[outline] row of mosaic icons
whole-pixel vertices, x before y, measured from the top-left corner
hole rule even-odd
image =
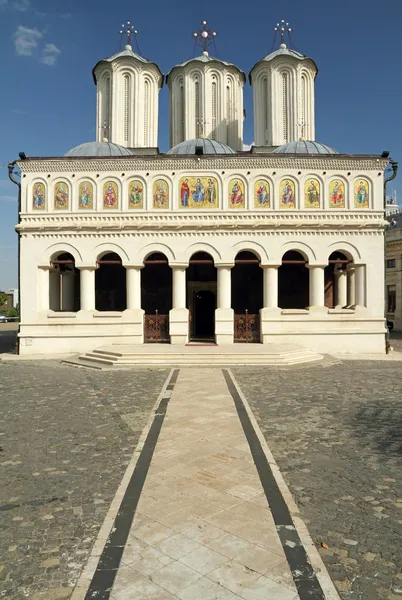
[[[219,192],[217,179],[211,177],[182,177],[179,183],[179,208],[202,209],[213,209],[219,207]],[[321,184],[316,178],[308,178],[304,184],[304,208],[321,208],[322,201]],[[237,179],[233,179],[229,182],[228,191],[228,208],[233,209],[245,209],[246,198],[244,181]],[[255,182],[254,189],[254,208],[271,208],[271,183],[265,179],[260,179]],[[280,209],[296,209],[296,199],[295,184],[292,180],[284,178],[280,183]],[[158,209],[168,209],[170,204],[168,183],[162,179],[154,181],[153,188],[153,208]],[[329,208],[345,208],[345,182],[335,179],[329,183]],[[129,183],[128,194],[128,209],[144,209],[144,184],[138,180],[134,180]],[[354,185],[354,208],[369,208],[369,182],[364,179],[357,179]],[[119,193],[117,183],[110,181],[103,185],[103,209],[119,209]],[[79,209],[94,209],[94,188],[92,182],[84,181],[79,184]],[[65,182],[57,182],[54,187],[54,210],[69,210],[69,188]],[[33,185],[33,210],[46,210],[46,192],[44,184],[38,182]]]

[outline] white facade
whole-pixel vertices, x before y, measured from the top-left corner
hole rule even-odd
[[[133,52],[131,46],[127,45],[124,51],[98,63],[95,67],[93,72],[97,90],[96,137],[97,141],[102,141],[105,137],[109,141],[128,148],[157,147],[158,143],[158,99],[159,91],[163,84],[163,76],[156,64],[147,61]]]
[[[267,56],[255,65],[250,74],[250,81],[253,88],[254,110],[254,138],[256,146],[277,146],[301,139],[315,141],[314,90],[314,82],[317,72],[317,68],[313,60],[293,50],[287,49],[283,43],[280,49]]]
[[[170,108],[170,144],[172,148],[185,140],[204,137],[225,143],[235,150],[242,150],[243,144],[243,88],[245,81],[245,75],[236,66],[208,56],[206,51],[201,56],[175,67],[167,77],[167,83],[169,88]]]
[[[176,345],[188,342],[191,306],[186,271],[195,252],[206,252],[211,256],[217,271],[216,282],[204,283],[216,296],[215,339],[218,344],[234,343],[234,299],[231,293],[231,272],[239,251],[250,251],[258,258],[263,274],[263,299],[260,311],[261,343],[288,341],[320,352],[384,352],[383,286],[384,264],[382,191],[383,171],[388,162],[379,157],[317,156],[283,156],[250,154],[246,156],[210,156],[182,158],[178,156],[58,159],[31,159],[17,162],[22,172],[22,215],[18,230],[21,236],[21,288],[29,291],[21,294],[20,354],[83,352],[111,343],[140,344],[144,339],[144,312],[141,299],[142,273],[145,259],[155,252],[165,254],[172,272],[172,307],[169,314],[170,342]],[[126,270],[126,309],[120,312],[96,310],[95,275],[103,255],[116,252]],[[282,257],[289,251],[297,251],[304,257],[309,274],[308,307],[286,310],[279,305]],[[216,178],[218,195],[217,208],[184,208],[181,202],[180,183],[185,178],[202,176]],[[65,310],[73,305],[74,292],[69,274],[63,274],[67,282],[55,285],[54,278],[60,278],[53,263],[62,253],[70,253],[80,276],[80,299],[76,311]],[[325,274],[331,253],[343,252],[349,260],[348,268],[336,270],[337,284],[333,307],[325,306]],[[305,181],[312,177],[320,181],[321,201],[319,208],[305,208]],[[270,184],[271,204],[265,208],[256,208],[255,185],[262,177]],[[331,208],[329,186],[334,179],[345,184],[345,208]],[[82,180],[93,182],[94,189],[93,208],[79,208],[78,195]],[[295,208],[284,208],[280,200],[280,185],[285,180],[295,183]],[[134,179],[143,183],[143,208],[129,208],[129,184]],[[356,208],[354,181],[363,179],[369,183],[368,208]],[[231,182],[235,179],[244,183],[245,208],[232,208],[230,198]],[[158,180],[166,181],[169,196],[166,208],[155,207],[154,183]],[[58,209],[54,196],[55,185],[62,180],[68,186],[69,202],[65,210]],[[104,205],[104,182],[115,182],[119,198],[114,209]],[[38,182],[45,188],[45,203],[40,210],[33,208],[32,197]],[[62,311],[56,309],[60,288],[61,284],[68,303]]]

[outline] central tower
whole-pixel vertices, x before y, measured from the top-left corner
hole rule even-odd
[[[207,27],[207,21],[202,21],[200,30],[193,34],[196,45],[201,46],[202,51],[201,55],[175,66],[166,77],[169,90],[170,106],[170,146],[172,147],[184,141],[195,138],[206,137],[226,144],[236,151],[242,150],[243,142],[243,87],[246,79],[244,74],[238,67],[233,64],[209,55],[208,48],[214,41],[216,33]]]

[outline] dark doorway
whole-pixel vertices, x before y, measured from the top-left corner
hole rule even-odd
[[[126,270],[122,263],[120,256],[115,253],[110,253],[105,255],[97,261],[98,268],[95,273],[95,294],[96,310],[101,311],[124,311],[126,308]]]
[[[258,257],[253,253],[249,251],[240,251],[235,258],[235,265],[232,269],[231,276],[232,302],[232,307],[234,310],[234,343],[256,343],[260,342],[260,310],[263,306],[263,274]]]
[[[141,272],[141,305],[145,312],[144,321],[144,343],[167,343],[170,341],[169,330],[169,312],[172,307],[172,271],[168,263],[167,257],[161,253],[152,253],[144,262],[144,267]]]
[[[348,264],[351,262],[343,253],[337,251],[332,253],[329,257],[328,265],[325,269],[325,306],[329,308],[334,308],[336,304],[336,294],[337,290],[335,274],[335,269],[338,268],[346,269]]]
[[[80,310],[80,272],[75,266],[75,259],[70,253],[62,253],[51,259],[51,265],[49,287],[49,305],[50,309],[59,312],[67,311],[72,312],[76,312]]]
[[[200,290],[195,293],[194,312],[194,336],[198,339],[213,339],[215,330],[215,320],[216,298],[215,294],[211,291],[207,290]]]
[[[287,251],[282,259],[282,264],[278,271],[279,301],[279,307],[283,309],[306,309],[309,305],[309,270],[305,267],[308,263],[301,253],[294,251]]]

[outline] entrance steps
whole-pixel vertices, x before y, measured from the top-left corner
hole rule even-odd
[[[145,344],[143,345],[114,345],[100,348],[71,359],[63,360],[63,364],[99,369],[138,366],[148,367],[157,366],[195,366],[199,367],[222,366],[259,365],[274,366],[286,366],[319,361],[323,359],[322,355],[308,349],[292,345],[262,344],[235,344],[222,346],[202,345]]]

